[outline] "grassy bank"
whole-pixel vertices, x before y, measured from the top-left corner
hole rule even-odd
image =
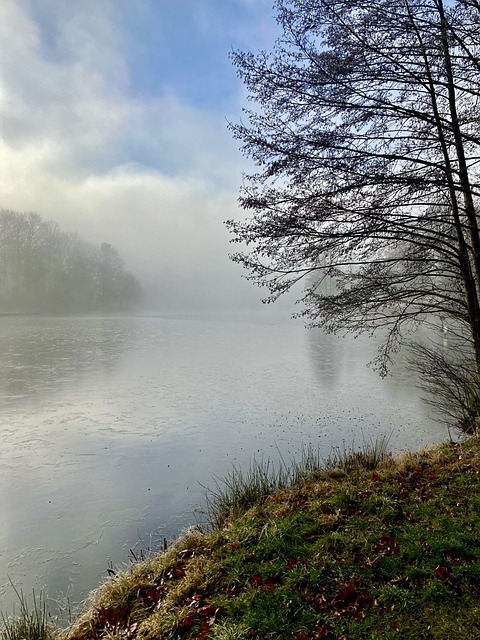
[[[233,640],[244,638],[311,640],[368,639],[372,640],[480,638],[480,438],[474,437],[462,444],[448,443],[425,452],[404,455],[396,459],[370,452],[340,459],[322,471],[309,468],[305,478],[299,472],[288,481],[294,485],[282,489],[278,482],[265,485],[260,473],[259,489],[246,499],[234,477],[229,480],[237,494],[217,492],[213,506],[218,516],[217,528],[209,533],[189,532],[165,553],[137,564],[101,587],[92,597],[87,612],[62,634],[71,640],[132,639],[200,639]],[[228,507],[237,512],[227,518]]]

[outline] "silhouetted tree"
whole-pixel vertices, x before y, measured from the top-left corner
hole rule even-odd
[[[232,256],[249,270],[249,277],[270,290],[272,301],[302,280],[304,313],[312,324],[329,330],[374,331],[381,327],[388,331],[378,360],[383,373],[406,332],[420,322],[439,324],[446,319],[457,335],[467,338],[475,372],[480,374],[480,240],[477,211],[479,191],[477,167],[480,157],[480,3],[476,0],[278,0],[274,3],[281,32],[271,52],[233,52],[233,60],[254,104],[246,112],[246,121],[231,125],[234,134],[243,144],[243,152],[255,161],[256,169],[246,177],[240,203],[250,216],[246,221],[227,221],[236,241],[248,244],[247,250]],[[324,292],[321,280],[333,276],[337,287]]]

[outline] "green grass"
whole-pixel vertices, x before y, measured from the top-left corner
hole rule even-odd
[[[317,477],[324,477],[326,470],[342,474],[361,469],[374,469],[387,458],[388,439],[382,437],[376,440],[364,441],[360,450],[352,450],[335,448],[327,460],[322,459],[318,450],[308,447],[303,450],[300,459],[287,462],[281,457],[277,464],[269,460],[259,462],[254,460],[247,470],[233,466],[224,478],[214,478],[214,488],[206,488],[206,506],[207,524],[212,528],[222,528],[229,517],[237,517],[253,506],[261,504],[271,495],[283,490],[300,485]]]
[[[210,507],[213,529],[206,533],[192,530],[164,553],[133,566],[128,572],[116,576],[93,595],[85,614],[65,632],[71,640],[101,640],[109,638],[172,640],[207,639],[219,640],[256,639],[329,640],[472,640],[480,637],[480,437],[474,437],[460,445],[448,443],[424,453],[408,454],[394,460],[382,448],[333,457],[325,468],[306,455],[307,464],[280,468],[257,465],[244,475],[235,470],[223,485],[218,481]]]
[[[61,633],[63,640],[234,640],[245,639],[342,640],[467,640],[480,638],[480,436],[475,436],[461,444],[447,443],[431,450],[392,459],[381,443],[350,454],[337,454],[324,466],[308,451],[300,463],[278,466],[254,464],[246,474],[234,469],[223,484],[219,480],[209,496],[210,530],[191,530],[163,553],[133,564],[126,572],[117,574],[92,595],[84,614]],[[45,609],[43,605],[30,612],[23,606],[19,620],[6,623],[1,640],[51,640]]]
[[[210,528],[217,529],[222,527],[228,518],[240,515],[253,506],[261,504],[272,494],[302,483],[307,478],[324,471],[325,465],[318,452],[311,447],[304,449],[300,460],[288,463],[282,458],[276,464],[269,460],[261,462],[254,460],[247,470],[233,466],[224,478],[214,478],[214,488],[207,488],[205,495],[207,524]]]
[[[0,632],[0,640],[53,640],[57,635],[57,630],[52,622],[51,617],[48,611],[44,594],[42,590],[38,596],[33,592],[32,598],[33,602],[31,606],[28,605],[27,599],[23,592],[18,590],[12,585],[13,588],[18,598],[19,610],[17,614],[14,610],[12,617],[7,617],[3,614],[0,614],[0,618],[2,625]]]

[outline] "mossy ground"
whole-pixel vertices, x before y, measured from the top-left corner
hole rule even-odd
[[[87,612],[66,632],[70,640],[100,640],[105,638],[144,639],[200,639],[232,640],[250,638],[312,640],[367,639],[371,640],[480,639],[480,439],[475,437],[462,444],[445,444],[426,452],[405,455],[396,460],[387,457],[376,469],[366,469],[361,460],[313,476],[301,485],[273,495],[211,533],[190,532],[165,553],[141,563],[108,582],[93,596]]]

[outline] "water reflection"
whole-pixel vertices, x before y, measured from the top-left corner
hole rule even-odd
[[[343,360],[346,354],[342,339],[331,335],[326,335],[318,329],[314,329],[306,332],[307,349],[314,373],[324,389],[334,389],[338,381],[341,370],[343,366]]]

